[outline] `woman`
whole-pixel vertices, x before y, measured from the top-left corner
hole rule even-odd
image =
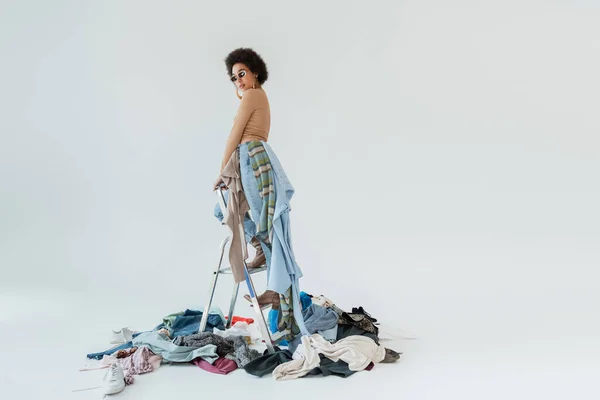
[[[285,330],[289,338],[301,332],[306,334],[300,308],[292,304],[300,304],[299,297],[298,280],[302,274],[292,251],[289,227],[289,203],[294,191],[275,154],[267,143],[270,129],[270,110],[268,98],[262,86],[268,78],[268,71],[265,62],[253,49],[240,48],[231,52],[225,60],[227,71],[236,88],[236,95],[241,101],[231,131],[227,140],[221,166],[221,173],[214,185],[214,189],[227,186],[226,182],[234,182],[233,177],[239,175],[241,179],[243,195],[247,201],[253,220],[244,215],[244,223],[245,239],[256,248],[256,257],[246,266],[251,269],[267,264],[268,271],[267,291],[257,298],[261,307],[272,305],[275,310],[281,306],[282,321],[279,325],[280,331]],[[228,193],[229,201],[236,194],[230,186]],[[220,210],[217,206],[214,213],[218,218],[223,219]]]
[[[270,109],[267,96],[262,86],[268,77],[268,71],[265,63],[257,53],[250,49],[239,48],[229,54],[225,61],[230,80],[235,84],[237,97],[242,100],[235,118],[233,126],[227,140],[220,170],[222,171],[236,148],[241,144],[257,141],[267,142],[270,128]],[[258,239],[254,236],[250,242],[256,250],[256,255],[253,261],[247,264],[247,268],[257,268],[265,264],[266,258]],[[220,175],[215,183],[215,190],[224,183]],[[251,221],[245,220],[246,232],[252,225]],[[238,93],[241,89],[243,96]]]

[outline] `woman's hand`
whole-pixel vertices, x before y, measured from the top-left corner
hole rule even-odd
[[[227,188],[221,177],[219,176],[215,182],[213,186],[213,191],[214,191],[220,188],[227,189]]]

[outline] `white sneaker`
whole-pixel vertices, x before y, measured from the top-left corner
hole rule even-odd
[[[103,380],[103,386],[105,395],[115,394],[123,391],[125,387],[124,374],[122,369],[117,363],[113,363],[108,370]]]
[[[126,327],[118,331],[112,331],[112,334],[110,342],[112,344],[123,344],[128,342],[132,340],[132,336],[135,332]]]

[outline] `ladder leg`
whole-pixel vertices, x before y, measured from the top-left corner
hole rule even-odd
[[[205,306],[200,325],[199,329],[199,333],[203,332],[206,327],[207,322],[210,309],[213,299],[217,283],[218,278],[220,274],[220,271],[224,256],[226,246],[230,239],[229,235],[221,242],[220,249],[220,256],[218,264],[216,269],[213,274],[214,274],[211,286],[209,290],[209,298]]]
[[[261,330],[261,334],[264,340],[269,354],[274,354],[273,342],[270,335],[264,315],[260,307],[257,299],[257,295],[252,281],[249,274],[246,266],[244,261],[245,273],[246,281],[250,295],[252,304],[254,308],[257,315],[257,321]]]
[[[230,328],[232,325],[233,316],[236,303],[239,290],[239,283],[235,283],[232,295],[228,314],[228,318],[226,326],[226,328]]]
[[[262,338],[263,336],[269,355],[274,353],[273,343],[262,311],[259,306],[255,289],[246,265],[245,261],[243,261],[245,277],[252,303],[257,314],[257,321],[260,327]],[[216,284],[217,277],[220,272],[220,268],[224,252],[225,244],[230,238],[228,237],[223,243],[221,249],[221,258],[216,271],[209,301],[206,305],[204,314],[201,322],[200,331],[204,330],[208,316],[208,312],[211,304]],[[229,319],[226,325],[230,326],[233,318],[233,312],[239,288],[239,284],[235,284],[229,311]],[[219,204],[223,213],[226,214],[226,205],[223,190],[217,191]],[[245,234],[243,220],[239,220],[237,228],[241,238],[245,238]],[[245,240],[241,240],[241,250],[244,260],[247,256],[247,245]]]

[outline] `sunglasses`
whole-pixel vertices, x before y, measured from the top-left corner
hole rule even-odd
[[[241,70],[236,77],[235,73],[232,77],[231,75],[230,81],[235,83],[238,79],[238,78],[242,78],[246,76],[246,72],[245,70]]]

